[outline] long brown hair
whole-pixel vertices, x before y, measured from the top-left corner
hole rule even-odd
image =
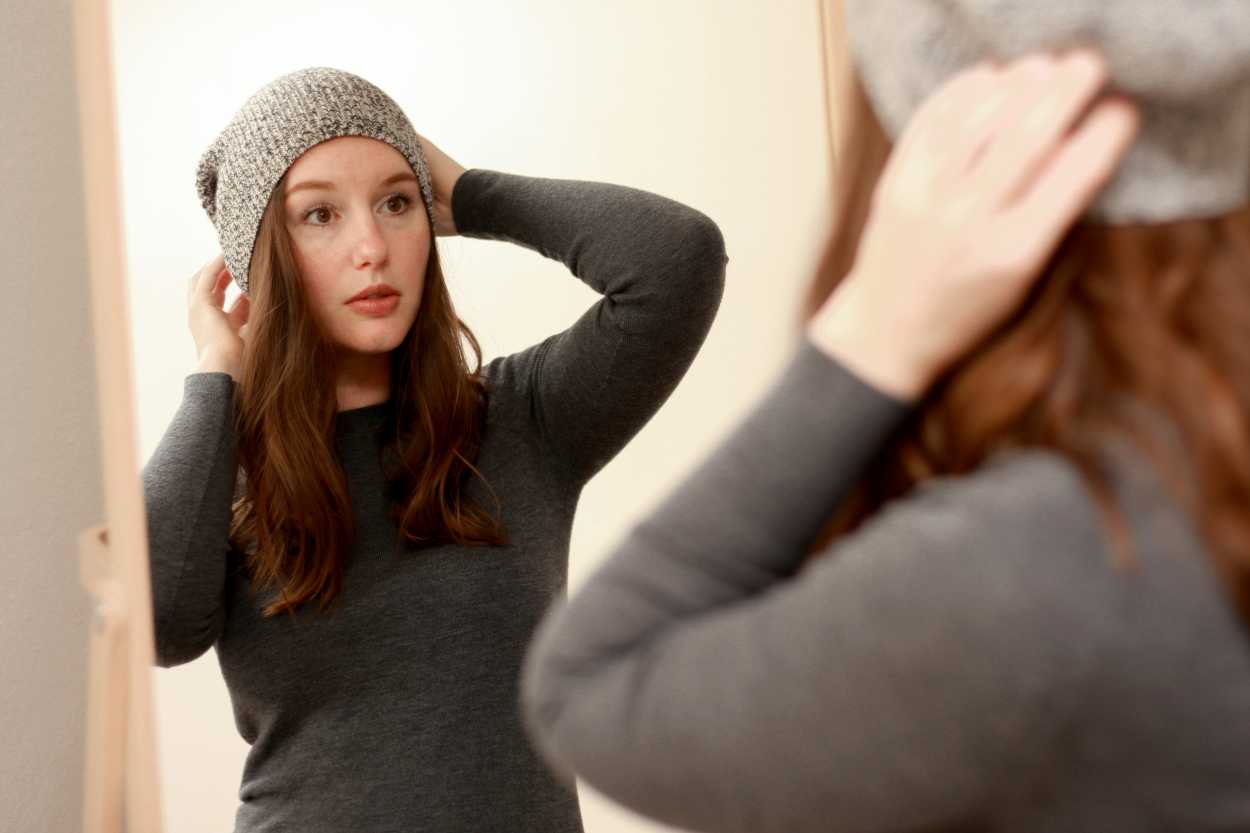
[[[323,610],[340,598],[347,559],[356,530],[346,476],[335,455],[336,354],[306,301],[290,237],[282,216],[286,179],[285,174],[273,191],[259,228],[249,275],[249,337],[238,386],[235,415],[238,458],[247,489],[234,504],[230,535],[231,549],[244,554],[253,592],[274,586],[278,596],[263,609],[266,616],[290,612],[313,600]],[[488,514],[464,493],[480,443],[487,392],[480,376],[481,352],[474,335],[454,311],[435,246],[431,244],[419,313],[402,343],[391,352],[391,416],[380,428],[379,460],[386,458],[386,492],[397,527],[397,547],[403,539],[425,545],[452,542],[466,546],[506,544],[506,535],[496,515]],[[463,344],[467,342],[475,358],[471,368]]]
[[[1056,250],[1021,309],[947,372],[926,394],[813,544],[813,554],[856,527],[885,503],[935,475],[970,473],[997,450],[1038,447],[1062,454],[1079,468],[1098,502],[1121,563],[1133,560],[1126,522],[1113,497],[1107,460],[1100,453],[1109,437],[1128,439],[1152,462],[1198,525],[1232,596],[1250,622],[1250,207],[1220,216],[1154,224],[1076,223]],[[892,146],[853,69],[842,88],[840,145],[835,162],[833,229],[801,310],[809,319],[850,271],[874,190]],[[1147,412],[1161,418],[1171,436],[1167,442],[1141,418]]]

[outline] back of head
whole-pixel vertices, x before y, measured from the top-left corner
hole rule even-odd
[[[855,68],[840,109],[842,157],[836,160],[834,226],[803,311],[810,316],[849,271],[892,140],[922,100],[955,70],[986,58],[1010,59],[1026,51],[1094,44],[1107,58],[1113,86],[1138,100],[1143,122],[1137,139],[1112,180],[1061,242],[1021,309],[940,379],[816,543],[817,548],[853,528],[885,502],[932,475],[969,473],[998,451],[1026,447],[1050,449],[1073,461],[1085,472],[1122,547],[1127,545],[1110,484],[1108,440],[1126,440],[1154,466],[1197,522],[1234,597],[1250,620],[1250,99],[1250,17],[1234,2],[1143,5],[1131,2],[1022,3],[1005,0],[846,0],[846,27]]]
[[[1205,0],[1201,3],[1144,2],[1128,0],[845,0],[847,44],[866,92],[883,128],[896,138],[917,108],[933,91],[958,70],[981,61],[1005,62],[1037,50],[1060,51],[1081,46],[1094,46],[1105,58],[1109,76],[1108,91],[1126,94],[1138,103],[1142,117],[1136,141],[1086,215],[1106,223],[1157,222],[1221,215],[1250,203],[1250,17],[1242,0]]]

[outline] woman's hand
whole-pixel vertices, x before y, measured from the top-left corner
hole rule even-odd
[[[232,279],[224,263],[224,257],[220,252],[191,277],[188,290],[189,323],[201,367],[225,370],[237,379],[245,347],[247,323],[250,311],[250,302],[247,294],[241,294],[227,312],[223,310],[226,285]]]
[[[924,102],[900,136],[878,183],[853,267],[847,277],[810,322],[807,333],[818,346],[885,391],[905,400],[917,400],[939,375],[1016,309],[1064,234],[1112,174],[1136,132],[1138,113],[1127,99],[1104,98],[1069,133],[1069,129],[1106,80],[1106,65],[1097,53],[1081,49],[1060,58],[1036,52],[999,68],[984,62],[957,74]]]
[[[436,226],[435,232],[436,236],[449,236],[458,234],[455,226],[451,203],[451,196],[456,183],[466,169],[442,151],[425,137],[418,134],[429,171],[434,201],[434,210]]]

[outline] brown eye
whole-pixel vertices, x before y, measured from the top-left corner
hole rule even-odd
[[[386,201],[388,206],[395,201],[399,201],[402,206],[402,210],[407,208],[411,201],[406,195],[400,194],[394,194]],[[398,209],[395,213],[399,213]]]
[[[304,218],[306,222],[315,215],[319,215],[330,212],[329,206],[317,206],[305,213]],[[327,225],[329,221],[328,217],[325,222],[315,222],[310,224],[317,225]]]

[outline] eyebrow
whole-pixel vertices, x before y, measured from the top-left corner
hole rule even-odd
[[[306,180],[286,189],[287,198],[299,190],[310,189],[333,190],[335,186],[331,182],[316,180]],[[383,187],[402,181],[417,181],[415,176],[410,172],[405,171],[394,174],[382,181],[379,185]]]

